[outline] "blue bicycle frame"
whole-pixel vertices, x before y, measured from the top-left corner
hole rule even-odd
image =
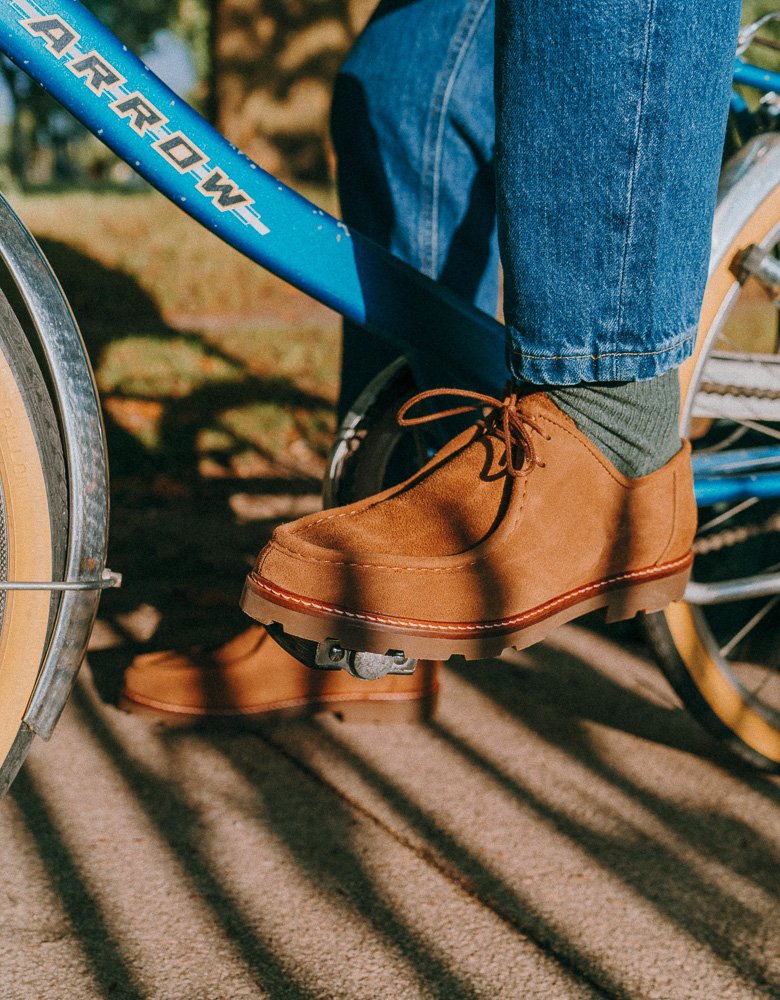
[[[385,338],[406,355],[424,354],[455,380],[495,392],[506,380],[504,328],[494,319],[462,301],[275,179],[224,139],[205,120],[175,94],[77,0],[4,0],[0,12],[0,50],[46,89],[84,125],[164,195],[243,254],[366,329]],[[780,474],[728,476],[697,468],[697,495],[702,506],[744,495],[780,495]],[[780,76],[736,60],[735,83],[780,92]],[[743,100],[735,91],[733,109],[738,116],[748,112]]]

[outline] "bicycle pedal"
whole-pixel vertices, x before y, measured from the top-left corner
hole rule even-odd
[[[418,660],[406,657],[403,651],[390,650],[387,654],[380,654],[351,650],[344,647],[335,639],[328,639],[317,645],[315,664],[318,669],[334,670],[343,669],[356,678],[367,680],[377,680],[389,674],[410,675],[414,673]]]

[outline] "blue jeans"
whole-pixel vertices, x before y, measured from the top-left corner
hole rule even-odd
[[[515,378],[540,385],[648,379],[679,364],[691,353],[705,282],[740,8],[737,0],[383,0],[343,66],[336,83],[332,119],[344,220],[422,271],[493,314],[498,304],[499,260],[503,265],[509,365]],[[348,326],[345,332],[341,411],[395,353],[384,343]]]

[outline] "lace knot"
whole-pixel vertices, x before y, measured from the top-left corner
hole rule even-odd
[[[503,399],[465,389],[447,388],[428,390],[411,397],[400,409],[397,416],[399,427],[410,427],[422,425],[448,417],[482,411],[484,424],[499,434],[504,441],[507,472],[514,478],[526,476],[536,467],[545,467],[539,459],[531,435],[532,430],[549,441],[549,436],[539,426],[537,422],[527,416],[518,408],[519,396],[513,388],[509,387]],[[466,404],[428,414],[408,417],[409,411],[424,401],[444,396],[470,400]],[[518,447],[523,451],[523,461],[519,466],[515,460],[515,451]]]

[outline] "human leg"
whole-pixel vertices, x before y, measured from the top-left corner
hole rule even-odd
[[[511,368],[517,381],[549,390],[488,402],[488,418],[450,443],[417,477],[377,498],[281,528],[248,579],[243,606],[260,621],[278,621],[298,635],[314,638],[326,633],[362,649],[403,648],[407,654],[480,656],[540,639],[552,626],[600,606],[614,619],[657,608],[682,594],[690,565],[695,512],[687,450],[651,456],[661,467],[645,475],[619,465],[628,458],[620,445],[610,447],[616,429],[674,428],[676,399],[668,372],[687,355],[703,284],[736,18],[733,4],[726,13],[696,5],[694,23],[705,30],[705,55],[681,68],[683,49],[672,43],[690,5],[656,2],[577,5],[571,20],[593,48],[581,79],[572,68],[574,109],[588,126],[587,150],[616,156],[615,177],[603,183],[594,154],[580,167],[559,160],[575,114],[549,113],[533,151],[535,181],[527,187],[512,172],[522,117],[537,109],[521,106],[536,81],[542,90],[570,56],[581,56],[577,30],[551,35],[541,29],[557,5],[509,0],[499,10],[499,50],[526,15],[530,24],[525,89],[497,86],[511,128],[504,130],[497,157]],[[687,155],[694,180],[667,163],[676,137],[668,88],[686,84],[685,114],[705,151],[699,166]],[[555,238],[575,226],[588,259],[568,269],[568,246]],[[618,37],[601,74],[597,46],[611,31]],[[563,392],[577,394],[580,383],[590,383],[579,409]],[[611,120],[603,87],[622,113]],[[546,277],[537,293],[530,285],[535,270]],[[535,71],[549,43],[558,51]],[[636,385],[660,376],[647,396]],[[606,414],[599,398],[615,402],[613,418]],[[659,218],[640,228],[655,203]],[[650,407],[650,419],[625,419]],[[572,300],[586,310],[579,321]],[[713,87],[700,89],[706,71]],[[529,228],[533,253],[523,245]],[[686,238],[697,244],[685,257]],[[594,414],[608,417],[602,429]],[[553,89],[535,98],[556,97]],[[560,4],[564,17],[573,5]]]
[[[338,162],[338,184],[343,220],[428,276],[433,277],[493,315],[498,299],[498,248],[496,234],[493,158],[494,132],[493,78],[494,0],[418,0],[412,3],[385,0],[379,7],[339,73],[334,92],[332,131]],[[384,341],[346,323],[344,337],[339,416],[343,416],[356,395],[397,355]],[[437,385],[436,373],[426,369],[424,359],[412,359],[422,386]]]
[[[498,295],[498,256],[493,175],[493,0],[423,0],[405,5],[392,2],[381,4],[366,32],[341,71],[334,96],[333,133],[339,160],[339,187],[345,221],[407,261],[494,313]],[[438,664],[422,663],[413,677],[394,676],[370,685],[341,673],[309,671],[253,627],[217,649],[169,650],[137,657],[126,674],[122,703],[126,709],[155,715],[175,725],[214,720],[243,725],[275,715],[333,711],[346,718],[385,721],[422,718],[433,710],[438,689]],[[341,416],[367,382],[396,357],[384,342],[352,327],[346,329],[340,406]],[[436,377],[422,369],[421,379]]]
[[[550,5],[531,0],[499,0],[495,51],[501,246],[506,275],[505,301],[512,373],[521,381],[555,386],[554,399],[626,475],[644,475],[663,465],[679,448],[675,421],[680,398],[675,377],[646,381],[677,366],[690,350],[703,289],[739,5],[735,0],[714,9],[682,2],[609,5]],[[457,1],[444,5],[383,3],[338,77],[334,107],[334,139],[339,156],[339,185],[345,220],[407,261],[492,312],[495,305],[497,261],[493,222],[492,0]],[[369,379],[393,359],[393,348],[348,324],[345,329],[340,416]],[[436,385],[436,376],[415,358],[421,386]]]
[[[644,475],[663,465],[678,449],[676,422],[679,399],[676,377],[669,375],[692,351],[707,271],[710,238],[740,6],[737,0],[716,4],[683,0],[577,4],[521,0],[497,0],[496,80],[498,204],[511,370],[519,381],[556,386],[552,397],[626,475]]]
[[[647,379],[681,363],[692,350],[707,271],[710,238],[741,3],[736,0],[616,0],[612,2],[573,3],[544,0],[498,0],[496,57],[497,179],[501,250],[505,273],[505,315],[511,342],[511,368],[518,380],[553,385]]]

